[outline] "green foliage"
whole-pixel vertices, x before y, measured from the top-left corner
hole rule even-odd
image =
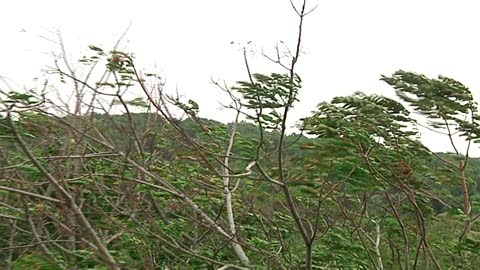
[[[57,265],[50,260],[49,260],[47,256],[38,254],[30,254],[22,258],[14,263],[12,269],[15,270],[59,270],[63,269],[63,268]]]
[[[397,96],[409,104],[416,111],[430,119],[430,125],[434,128],[448,128],[453,125],[460,133],[459,135],[475,142],[479,142],[480,129],[478,124],[479,116],[476,102],[474,102],[472,94],[469,89],[458,81],[442,76],[437,79],[430,79],[423,75],[416,74],[411,72],[406,72],[399,70],[390,77],[383,76],[382,79],[396,89]]]
[[[239,94],[246,121],[226,124],[199,117],[200,107],[195,101],[162,96],[163,103],[153,105],[155,98],[136,96],[126,98],[121,94],[135,85],[145,90],[146,82],[136,70],[132,55],[118,51],[108,51],[90,45],[92,55],[81,60],[82,64],[104,63],[110,76],[92,86],[85,82],[85,89],[92,90],[91,96],[110,97],[111,110],[121,109],[124,113],[110,114],[106,108],[101,114],[94,105],[84,112],[51,114],[44,111],[41,94],[13,92],[5,94],[1,106],[22,108],[12,114],[17,134],[4,116],[0,117],[0,187],[0,218],[9,222],[0,223],[0,251],[0,266],[15,269],[107,269],[104,259],[85,234],[86,229],[61,190],[47,179],[45,171],[59,183],[81,210],[116,261],[129,269],[214,269],[227,264],[241,264],[231,245],[234,240],[241,244],[255,269],[302,269],[306,262],[308,241],[311,246],[314,269],[380,269],[419,268],[475,268],[480,244],[477,220],[480,209],[480,197],[474,190],[480,182],[480,160],[458,151],[454,154],[432,153],[419,141],[418,116],[427,118],[429,127],[447,134],[447,142],[453,141],[455,133],[472,142],[480,141],[477,106],[469,89],[458,81],[441,76],[435,79],[410,72],[399,71],[381,79],[394,88],[399,100],[359,92],[320,103],[311,115],[300,121],[301,134],[284,134],[286,114],[298,100],[301,83],[299,75],[273,73],[269,75],[253,74],[250,82],[238,82],[230,94]],[[228,194],[231,198],[236,232],[234,238],[219,233],[219,228],[229,233],[232,228],[226,212]],[[165,111],[153,112],[170,106],[183,113],[185,119],[174,119]],[[21,135],[29,152],[25,152],[13,135]],[[309,240],[303,239],[299,223],[304,224]],[[159,79],[156,75],[145,73],[148,79]],[[68,73],[59,72],[62,82]],[[231,153],[225,153],[232,139]],[[132,109],[140,109],[143,113],[133,113]],[[41,247],[37,239],[45,239]],[[31,154],[39,163],[33,164]]]
[[[369,269],[370,263],[364,248],[357,239],[351,237],[348,231],[343,230],[332,230],[323,237],[322,243],[315,247],[314,253],[315,269],[335,268],[338,269]]]
[[[273,73],[269,76],[261,74],[253,74],[252,76],[253,82],[246,82],[244,81],[238,82],[238,86],[234,88],[237,91],[242,95],[243,99],[242,105],[255,112],[254,120],[267,129],[277,129],[283,118],[283,110],[286,108],[291,108],[294,102],[298,101],[297,97],[299,89],[301,88],[301,79],[297,74],[292,81],[288,74],[283,74]]]

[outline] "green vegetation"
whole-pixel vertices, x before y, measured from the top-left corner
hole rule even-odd
[[[480,255],[480,197],[475,190],[480,183],[480,159],[470,157],[469,153],[480,141],[479,110],[469,89],[458,81],[445,77],[431,78],[411,72],[399,71],[381,78],[396,92],[397,100],[358,92],[321,103],[309,116],[297,122],[296,133],[289,133],[287,122],[291,108],[297,104],[302,81],[295,69],[300,53],[302,22],[307,13],[304,6],[296,10],[301,23],[296,48],[289,59],[279,58],[277,63],[286,69],[285,73],[260,74],[250,73],[247,52],[244,56],[249,79],[230,87],[217,84],[232,100],[226,108],[237,114],[230,124],[225,124],[198,116],[201,110],[196,102],[168,95],[159,76],[138,71],[131,54],[90,46],[93,55],[80,60],[84,72],[74,72],[66,61],[48,72],[58,76],[62,87],[37,89],[26,92],[0,89],[0,268],[5,269],[343,269],[476,269]],[[421,143],[418,129],[425,118],[429,129],[445,135],[444,143],[452,145],[453,153],[434,153]],[[468,149],[462,152],[457,145],[468,143]],[[59,92],[71,89],[69,98]],[[58,96],[44,89],[58,89]]]

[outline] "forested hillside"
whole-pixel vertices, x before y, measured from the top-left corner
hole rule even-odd
[[[402,131],[401,122],[409,121],[406,109],[392,100],[358,93],[352,96],[337,98],[330,103],[323,103],[315,113],[301,125],[303,134],[284,135],[283,144],[285,181],[280,183],[278,172],[279,130],[267,128],[265,122],[245,121],[226,124],[193,116],[184,120],[168,119],[158,113],[102,114],[55,116],[44,111],[33,102],[34,96],[11,95],[8,104],[33,107],[2,119],[1,200],[0,244],[3,267],[10,265],[12,269],[62,269],[75,266],[79,269],[108,267],[88,232],[96,235],[115,261],[129,269],[154,269],[164,265],[179,268],[216,268],[220,265],[241,264],[233,246],[231,236],[244,249],[250,266],[256,268],[302,268],[306,250],[281,187],[287,186],[296,211],[312,238],[312,260],[316,268],[367,269],[380,266],[389,269],[411,266],[426,268],[453,266],[474,269],[478,248],[476,218],[480,210],[476,188],[480,181],[480,160],[456,154],[430,153],[415,137],[415,131]],[[234,216],[236,236],[229,234],[228,202]],[[465,205],[463,179],[469,188],[469,203]]]
[[[16,270],[77,269],[461,269],[478,269],[480,253],[480,192],[480,159],[471,157],[471,149],[477,149],[480,136],[478,105],[468,87],[453,79],[442,76],[432,78],[413,72],[400,70],[391,75],[380,76],[397,98],[357,92],[319,103],[316,109],[303,119],[290,119],[291,109],[299,104],[302,80],[296,69],[301,50],[303,20],[311,12],[303,6],[293,6],[299,21],[299,32],[291,51],[268,58],[285,72],[258,74],[249,65],[250,55],[244,47],[245,79],[231,85],[224,82],[213,82],[230,100],[222,109],[235,115],[228,124],[201,117],[202,108],[193,100],[169,93],[161,77],[137,67],[132,53],[90,45],[90,53],[72,65],[63,51],[47,71],[50,80],[33,89],[0,88],[0,268]],[[428,129],[444,136],[438,143],[451,146],[452,153],[436,153],[427,148],[421,138],[419,129]]]

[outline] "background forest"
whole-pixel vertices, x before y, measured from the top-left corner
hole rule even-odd
[[[166,93],[161,76],[138,69],[131,53],[90,46],[91,53],[73,64],[61,53],[48,71],[59,83],[29,90],[0,89],[0,268],[5,269],[476,269],[480,250],[480,197],[476,188],[480,182],[480,160],[469,156],[469,150],[478,147],[480,133],[478,107],[469,89],[457,80],[441,76],[434,78],[402,70],[381,78],[396,95],[395,99],[358,92],[321,103],[308,117],[298,120],[295,127],[288,126],[289,112],[297,104],[302,82],[296,66],[301,54],[303,19],[311,12],[304,6],[294,6],[299,22],[297,42],[288,53],[265,58],[281,66],[283,73],[257,74],[249,67],[249,53],[244,49],[246,79],[232,86],[213,81],[232,101],[224,107],[237,115],[228,125],[200,117],[200,108],[195,101]],[[453,153],[433,153],[421,143],[419,129],[428,129],[444,135],[444,144],[452,145]],[[458,150],[467,143],[466,152]]]

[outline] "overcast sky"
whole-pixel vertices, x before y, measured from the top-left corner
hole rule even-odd
[[[135,53],[137,64],[145,69],[157,69],[167,80],[169,87],[200,103],[202,116],[227,121],[231,115],[218,110],[221,92],[210,83],[210,77],[226,80],[230,85],[239,80],[247,80],[240,50],[241,45],[251,41],[250,47],[254,53],[251,64],[254,72],[267,72],[275,70],[261,54],[261,50],[270,51],[281,40],[292,46],[297,31],[297,19],[288,0],[234,0],[94,1],[33,1],[16,0],[3,3],[0,13],[0,74],[16,87],[31,86],[34,78],[42,76],[41,69],[52,62],[49,52],[58,50],[57,45],[47,39],[56,40],[55,31],[61,30],[69,56],[73,59],[88,53],[87,47],[92,44],[110,48],[131,22],[124,44],[126,51]],[[319,4],[318,9],[306,18],[302,54],[297,68],[304,81],[300,104],[293,111],[292,120],[309,114],[318,103],[339,95],[347,95],[357,91],[393,96],[393,90],[379,80],[381,74],[388,75],[400,69],[436,76],[440,74],[454,78],[469,86],[476,97],[480,97],[480,37],[480,2],[472,0],[453,1],[441,0],[329,0],[308,0],[311,6]],[[435,150],[449,150],[448,139],[423,131],[424,141]]]

